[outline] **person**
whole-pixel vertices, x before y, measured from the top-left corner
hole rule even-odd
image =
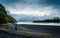
[[[15,29],[17,32],[17,25],[15,25]]]

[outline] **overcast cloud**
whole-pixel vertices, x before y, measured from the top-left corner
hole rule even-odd
[[[0,3],[4,5],[7,11],[8,11],[12,14],[18,14],[16,15],[20,14],[24,15],[25,14],[26,15],[38,17],[40,16],[41,17],[45,17],[43,16],[50,17],[60,17],[60,0],[0,0]],[[20,17],[20,16],[19,15],[19,17]],[[30,16],[30,18],[31,18],[31,17]],[[16,19],[17,19],[17,18],[16,17]],[[40,18],[39,17],[39,19],[40,19]]]

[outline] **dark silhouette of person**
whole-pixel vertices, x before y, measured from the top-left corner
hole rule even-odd
[[[17,25],[15,25],[15,29],[17,32]]]

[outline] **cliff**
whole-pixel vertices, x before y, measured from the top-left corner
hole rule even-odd
[[[14,18],[7,14],[6,9],[5,11],[4,5],[3,7],[0,3],[0,24],[12,23],[16,23],[16,20]]]

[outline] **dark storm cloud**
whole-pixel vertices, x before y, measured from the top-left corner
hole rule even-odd
[[[45,2],[49,5],[51,5],[60,6],[60,0],[48,0]]]
[[[60,6],[60,0],[0,0],[0,3],[9,4],[13,3],[11,4],[19,2],[22,3],[36,3],[42,5],[41,4],[47,5],[51,5]],[[37,1],[38,2],[36,2],[36,1]]]
[[[18,2],[17,0],[0,0],[0,3],[5,3],[6,4]]]
[[[38,4],[42,4],[51,5],[60,6],[60,0],[39,0]]]

